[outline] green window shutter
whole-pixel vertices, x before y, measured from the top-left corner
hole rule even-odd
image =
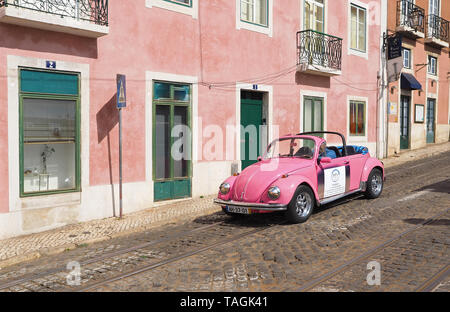
[[[60,73],[56,72],[39,71],[22,69],[20,76],[20,91],[27,93],[55,94],[60,95],[79,95],[79,82],[77,74]]]

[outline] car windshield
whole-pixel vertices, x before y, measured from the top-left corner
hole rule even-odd
[[[290,157],[295,157],[299,158],[312,159],[314,155],[315,144],[314,140],[310,139],[300,138],[289,138],[285,139],[280,139],[275,141],[270,144],[265,155],[265,159],[281,158]]]

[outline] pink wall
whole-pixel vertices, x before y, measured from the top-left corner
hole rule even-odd
[[[154,7],[146,9],[144,0],[135,0],[132,5],[127,1],[109,1],[109,34],[97,40],[15,26],[0,24],[0,128],[0,198],[7,199],[7,106],[5,72],[6,68],[6,55],[11,54],[90,64],[90,130],[90,185],[106,184],[118,181],[118,131],[115,104],[115,78],[117,73],[127,74],[127,95],[129,103],[123,114],[124,136],[124,182],[145,181],[145,70],[202,77],[205,82],[239,81],[281,71],[296,64],[296,33],[300,28],[300,1],[274,1],[273,37],[242,29],[236,31],[236,16],[235,1],[223,0],[200,1],[200,18],[194,19],[190,16]],[[297,75],[293,72],[275,81],[266,83],[274,87],[274,124],[280,124],[280,134],[299,132],[300,112],[300,90],[328,92],[328,129],[347,133],[346,125],[347,95],[369,97],[368,141],[376,142],[376,78],[379,65],[379,26],[370,25],[369,61],[360,57],[347,55],[348,26],[347,22],[348,8],[340,1],[328,1],[328,33],[343,38],[342,63],[342,75],[335,78],[329,78],[310,75]],[[209,124],[216,124],[225,129],[226,123],[234,123],[236,95],[234,89],[220,90],[199,85],[199,115],[203,120],[203,128]],[[1,200],[0,213],[8,210],[7,201]],[[347,84],[370,91],[363,91],[350,88]]]
[[[8,212],[9,210],[8,202],[9,198],[9,193],[8,189],[9,185],[8,176],[8,125],[7,121],[8,117],[7,108],[7,95],[6,62],[6,57],[2,54],[0,54],[0,213]],[[1,37],[0,40],[1,43]]]

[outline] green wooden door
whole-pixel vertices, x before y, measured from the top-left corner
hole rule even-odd
[[[241,154],[242,170],[256,162],[259,155],[260,157],[260,141],[261,133],[260,127],[262,124],[263,115],[262,108],[263,100],[247,99],[241,99],[241,124],[244,128],[244,131],[241,131]]]
[[[163,82],[154,82],[153,119],[153,167],[154,189],[154,200],[157,201],[189,197],[191,196],[191,141],[189,133],[190,123],[190,86],[186,85],[171,84]]]
[[[400,149],[409,149],[410,116],[410,97],[408,96],[401,96],[400,111]]]
[[[427,114],[426,118],[427,126],[427,143],[435,143],[435,108],[436,100],[434,99],[428,99],[427,104]]]

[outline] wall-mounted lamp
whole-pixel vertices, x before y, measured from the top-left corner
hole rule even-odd
[[[392,86],[391,89],[391,94],[394,94],[394,91],[398,88],[396,86]]]
[[[432,79],[431,82],[431,86],[433,87],[435,83],[436,83],[438,82],[434,79]]]
[[[423,25],[424,17],[424,13],[420,10],[417,8],[413,8],[410,14],[411,20],[411,27],[416,31]]]

